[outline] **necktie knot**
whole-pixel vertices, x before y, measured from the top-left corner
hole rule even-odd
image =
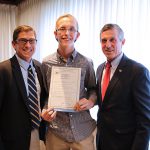
[[[28,68],[28,73],[31,72],[33,74],[32,68],[30,64]]]
[[[29,64],[28,71],[33,70],[31,68],[31,64],[30,66]]]
[[[105,66],[106,68],[110,68],[111,66],[111,62],[107,61],[106,65]]]

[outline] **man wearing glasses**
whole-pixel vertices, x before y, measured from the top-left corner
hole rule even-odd
[[[13,37],[12,45],[16,52],[16,54],[10,59],[0,63],[0,116],[1,120],[0,127],[0,150],[40,150],[40,138],[43,139],[44,137],[44,123],[40,116],[40,112],[44,105],[44,101],[47,97],[46,92],[43,85],[43,79],[42,74],[41,65],[38,61],[31,59],[35,51],[37,42],[36,38],[36,34],[33,28],[29,26],[23,25],[24,26],[19,26],[14,30]]]
[[[46,81],[47,90],[49,91],[50,80],[51,74],[51,70],[52,66],[75,67],[81,68],[81,76],[80,89],[79,100],[75,107],[76,112],[71,112],[51,111],[51,108],[45,109],[42,112],[42,117],[50,123],[47,133],[46,140],[46,146],[47,150],[94,150],[94,131],[96,127],[96,122],[92,118],[90,114],[89,109],[93,107],[95,103],[96,99],[96,94],[95,89],[96,85],[94,69],[93,68],[92,61],[88,59],[84,56],[78,52],[76,50],[74,46],[75,41],[77,40],[80,35],[78,28],[78,22],[73,16],[69,14],[64,15],[59,17],[56,23],[56,28],[54,32],[56,40],[58,41],[58,48],[55,53],[48,56],[44,59],[43,64],[44,78]]]

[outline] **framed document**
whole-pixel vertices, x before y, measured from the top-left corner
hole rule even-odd
[[[65,111],[69,112],[70,111],[74,111],[74,109],[73,108],[77,101],[79,101],[80,84],[81,72],[81,68],[67,67],[61,67],[53,66],[52,69],[51,73],[51,77],[49,93],[48,106],[55,109],[55,110],[60,111]]]

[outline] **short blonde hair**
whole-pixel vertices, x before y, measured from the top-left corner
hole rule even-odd
[[[77,32],[79,29],[79,27],[77,19],[72,15],[70,14],[65,14],[61,16],[57,19],[56,23],[55,28],[57,31],[58,22],[63,18],[70,18],[74,20],[75,20],[77,27]]]

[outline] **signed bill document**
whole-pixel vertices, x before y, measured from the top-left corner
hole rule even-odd
[[[53,66],[52,68],[50,86],[49,93],[48,106],[55,109],[56,111],[60,111],[71,112],[75,110],[73,108],[77,101],[79,101],[80,85],[81,72],[81,68],[67,67],[61,67]]]

